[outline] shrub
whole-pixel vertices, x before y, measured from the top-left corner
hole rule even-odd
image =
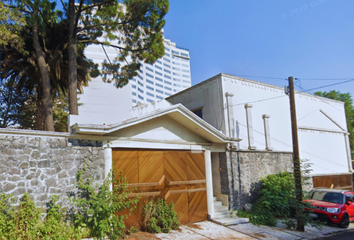
[[[102,239],[107,236],[111,239],[117,239],[125,235],[126,228],[124,223],[124,219],[127,218],[127,215],[118,214],[127,209],[130,209],[128,216],[135,209],[139,198],[128,199],[129,192],[127,183],[121,174],[116,178],[112,170],[104,181],[102,185],[95,185],[91,177],[87,179],[83,179],[83,175],[86,170],[85,163],[83,167],[76,175],[76,185],[77,191],[71,199],[76,208],[76,211],[72,218],[71,218],[76,228],[88,228],[90,233],[90,237],[98,238]],[[111,192],[110,187],[110,186],[114,185],[113,189]]]
[[[159,232],[168,233],[171,229],[175,230],[179,228],[180,224],[177,214],[174,210],[174,204],[172,201],[169,206],[164,199],[158,199],[156,202],[152,201],[147,202],[147,204],[143,206],[144,218],[143,225],[143,229],[151,233],[161,233]]]
[[[250,222],[256,225],[262,225],[275,226],[278,218],[282,219],[288,228],[296,228],[296,221],[289,219],[292,217],[298,218],[306,225],[310,225],[319,228],[320,226],[319,222],[311,219],[305,209],[312,207],[307,203],[303,201],[300,205],[299,215],[296,215],[296,210],[295,208],[297,204],[295,193],[295,186],[293,174],[286,172],[280,172],[278,173],[269,175],[261,180],[261,187],[260,194],[254,205],[253,205],[249,216]],[[303,185],[308,184],[305,179]]]

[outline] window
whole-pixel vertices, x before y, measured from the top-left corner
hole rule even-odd
[[[154,102],[153,100],[149,99],[146,100],[151,103]]]
[[[181,82],[181,80],[177,78],[173,78],[174,81]]]
[[[142,89],[138,88],[138,91],[142,93],[144,93],[144,91]]]
[[[156,60],[156,63],[162,64],[163,63],[159,60]]]
[[[132,102],[134,103],[138,102],[134,99],[132,99]]]
[[[170,49],[166,47],[165,46],[165,50],[170,51]]]
[[[189,88],[189,86],[187,86],[183,85],[183,88]]]
[[[190,81],[188,80],[183,80],[184,83],[190,83]]]
[[[164,83],[171,85],[172,85],[171,82],[165,80]]]
[[[144,100],[144,97],[143,97],[138,94],[138,98],[142,100]]]
[[[166,92],[165,91],[165,95],[170,96],[171,96],[171,94]]]
[[[189,57],[189,55],[184,53],[181,53],[181,56],[188,57]]]
[[[165,63],[163,65],[169,68],[171,68],[171,66]]]
[[[165,78],[170,79],[171,79],[171,77],[166,75],[164,75]]]
[[[146,86],[147,89],[154,91],[154,88],[150,87],[151,86]]]
[[[173,70],[177,70],[180,71],[180,68],[172,67]]]
[[[163,59],[168,62],[170,62],[170,60],[164,57]]]
[[[147,79],[146,82],[150,84],[154,85],[153,81]]]
[[[186,59],[181,58],[181,61],[188,62],[190,61],[187,59]]]
[[[177,92],[177,90],[175,89],[172,91]]]
[[[166,53],[165,54],[165,55],[170,57],[170,54]]]
[[[153,97],[154,97],[154,94],[150,93],[151,92],[146,92],[147,95]]]
[[[170,74],[171,74],[171,71],[170,71],[166,69],[164,69],[164,72],[166,72]]]
[[[140,73],[144,73],[143,72],[140,68],[139,71]]]
[[[185,67],[189,67],[189,65],[185,64],[180,64]]]
[[[158,95],[156,95],[156,98],[161,99],[162,99],[164,98]]]
[[[138,76],[142,81],[143,79],[143,77],[139,75]]]
[[[137,95],[136,92],[132,92],[132,95],[135,96]]]
[[[163,80],[161,78],[157,77],[154,78],[157,80],[163,82]]]
[[[156,83],[156,86],[163,88],[164,87],[160,84]]]
[[[177,87],[181,87],[181,85],[179,84],[173,84],[173,86]]]
[[[143,87],[145,85],[139,81],[138,80],[138,84]]]
[[[155,65],[156,68],[162,70],[162,67],[161,67],[157,65]]]
[[[193,113],[202,119],[203,119],[203,117],[202,108],[198,108],[200,109],[192,110]]]
[[[150,67],[145,67],[146,69],[152,72],[153,72],[153,69],[149,68]]]
[[[152,75],[148,73],[146,73],[147,76],[151,78],[153,78],[153,75]]]
[[[179,52],[172,50],[172,53],[176,55],[179,55]]]
[[[169,87],[165,86],[165,89],[171,91],[173,90]]]
[[[163,94],[163,91],[159,90],[160,89],[156,89],[156,92]],[[157,95],[156,96],[157,98]]]
[[[191,76],[187,75],[182,75],[182,77],[190,78],[189,77]]]
[[[184,69],[182,69],[182,73],[183,72],[189,73],[191,71]]]
[[[161,76],[162,76],[162,73],[161,73],[157,71],[155,71],[155,73]]]
[[[136,85],[132,85],[132,88],[136,89]]]
[[[180,63],[172,61],[173,64],[176,65],[180,65]],[[182,65],[183,65],[183,64],[182,63]]]
[[[178,76],[180,76],[180,74],[174,72],[173,75]]]
[[[135,82],[136,82],[136,79],[134,78],[130,79]]]

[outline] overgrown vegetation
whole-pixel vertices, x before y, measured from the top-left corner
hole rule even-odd
[[[90,236],[101,239],[107,236],[111,239],[117,239],[125,235],[126,228],[124,223],[124,219],[127,218],[127,215],[117,215],[128,208],[129,210],[128,216],[135,209],[139,198],[128,198],[128,186],[126,181],[121,174],[116,177],[112,171],[104,181],[102,185],[94,185],[91,177],[84,180],[83,175],[85,172],[85,165],[76,175],[76,187],[78,191],[71,199],[77,209],[72,215],[71,219],[74,224],[75,228],[89,228]],[[110,189],[113,182],[115,188]]]
[[[286,224],[288,228],[296,228],[296,221],[291,218],[299,218],[304,225],[310,225],[319,228],[322,224],[316,220],[311,219],[305,209],[313,208],[307,203],[302,201],[300,215],[296,216],[296,202],[294,177],[292,173],[286,172],[278,172],[280,173],[270,175],[260,180],[261,185],[259,191],[259,195],[253,204],[250,212],[242,211],[238,211],[236,216],[242,217],[246,217],[250,219],[250,222],[256,225],[262,225],[275,226],[277,222],[277,219],[281,219]],[[308,166],[302,169],[306,176],[309,170]],[[309,185],[306,177],[303,180],[303,186]]]
[[[84,237],[92,237],[100,239],[107,237],[110,239],[117,239],[125,235],[127,231],[124,224],[124,219],[135,209],[138,198],[130,199],[126,198],[129,193],[126,180],[120,175],[116,177],[112,171],[102,184],[94,184],[91,177],[84,179],[83,175],[87,175],[85,165],[76,175],[76,191],[70,197],[74,206],[66,215],[66,210],[59,205],[57,196],[52,196],[47,209],[38,208],[27,193],[23,195],[18,206],[15,205],[15,198],[10,195],[0,194],[0,240],[25,239],[29,240],[36,239],[80,239]],[[130,209],[128,214],[121,214],[126,209]],[[112,182],[115,187],[111,190]]]
[[[143,207],[144,214],[143,229],[148,232],[153,233],[167,233],[171,230],[175,230],[179,228],[180,224],[179,219],[181,215],[178,217],[176,211],[174,211],[174,203],[167,204],[165,199],[159,199],[155,201],[150,201],[146,203]]]

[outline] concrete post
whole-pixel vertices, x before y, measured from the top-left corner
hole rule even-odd
[[[212,173],[211,154],[210,150],[206,150],[204,151],[205,165],[206,184],[207,203],[208,211],[208,215],[211,216],[214,214],[214,209],[213,192]]]
[[[112,168],[112,150],[107,143],[107,147],[104,150],[104,155],[105,165],[104,172],[104,176],[105,180],[107,178],[109,173]],[[110,187],[111,189],[112,191],[112,186]]]
[[[271,146],[270,134],[269,129],[269,120],[270,116],[265,114],[263,115],[262,116],[264,125],[264,129],[265,139],[266,149],[267,151],[271,151],[273,150]]]
[[[246,104],[244,105],[246,112],[247,129],[248,137],[248,148],[251,150],[256,150],[256,147],[254,145],[253,128],[252,118],[251,109],[254,106],[251,104]]]

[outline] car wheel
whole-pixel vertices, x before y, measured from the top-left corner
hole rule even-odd
[[[341,228],[348,228],[350,223],[349,218],[350,217],[346,214],[344,215],[343,216],[341,222],[339,225]]]

